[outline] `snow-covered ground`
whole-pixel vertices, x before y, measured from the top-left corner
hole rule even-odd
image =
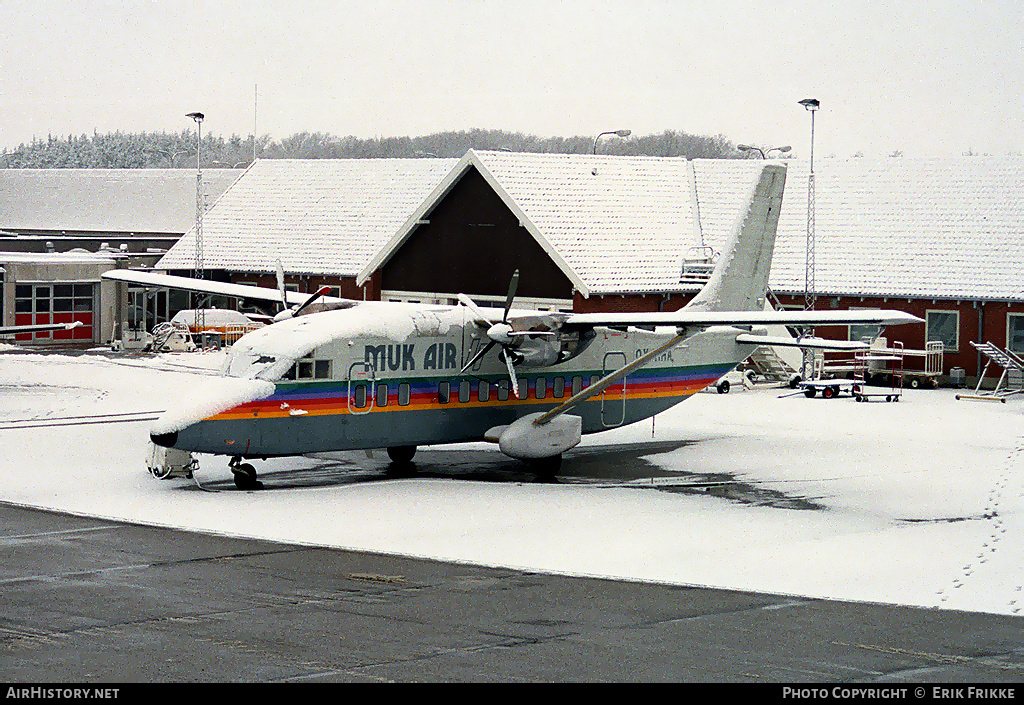
[[[1024,615],[1024,398],[1005,403],[955,401],[952,390],[907,390],[899,403],[856,403],[850,398],[810,399],[778,389],[699,395],[651,421],[589,437],[565,458],[565,483],[538,484],[487,443],[420,450],[418,476],[389,477],[385,454],[345,453],[333,459],[279,459],[257,464],[268,489],[258,492],[235,491],[224,458],[203,456],[196,477],[208,492],[186,478],[159,482],[145,472],[149,422],[24,427],[24,420],[167,409],[175,398],[200,388],[223,359],[216,353],[183,353],[144,358],[27,354],[9,346],[0,350],[0,501],[128,521],[236,535],[529,570]]]

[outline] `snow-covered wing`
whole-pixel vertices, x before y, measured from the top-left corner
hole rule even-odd
[[[7,326],[0,326],[0,335],[10,335],[14,334],[47,331],[72,329],[83,325],[82,321],[74,321],[76,322],[52,324],[43,324]]]
[[[898,325],[923,322],[920,318],[901,311],[891,310],[810,311],[696,311],[684,309],[674,312],[602,313],[587,313],[569,314],[564,321],[564,325],[589,327],[660,326],[764,325],[814,326],[823,325],[873,324],[882,325]]]
[[[159,287],[267,301],[281,302],[281,293],[276,289],[212,281],[134,270],[117,269],[103,273],[102,278],[152,287]],[[288,305],[302,304],[310,297],[310,293],[290,292],[286,293]],[[346,300],[336,297],[325,296],[321,299],[326,303],[338,303]]]

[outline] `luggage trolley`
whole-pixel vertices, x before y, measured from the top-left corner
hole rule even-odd
[[[897,341],[892,344],[892,354],[885,354],[874,352],[870,350],[858,353],[858,359],[862,361],[865,374],[865,385],[853,393],[856,402],[866,402],[874,399],[883,400],[887,402],[898,402],[903,391],[903,367],[904,359],[903,350],[904,346],[902,342]],[[884,391],[869,391],[866,382],[866,378],[872,368],[872,363],[880,363],[884,365],[888,363],[889,368],[888,372],[891,379],[891,389]]]

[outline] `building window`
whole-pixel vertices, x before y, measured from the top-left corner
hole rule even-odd
[[[1010,351],[1017,353],[1024,354],[1024,314],[1008,314],[1007,321],[1007,346]]]
[[[853,324],[848,326],[848,340],[856,342],[873,343],[882,331],[882,327],[876,324]],[[850,311],[875,311],[880,309],[875,309],[860,307],[851,307]]]
[[[946,351],[959,351],[959,311],[950,311],[928,310],[926,314],[926,342],[941,341]]]

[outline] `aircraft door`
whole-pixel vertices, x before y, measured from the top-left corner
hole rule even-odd
[[[616,382],[604,390],[601,394],[601,416],[603,425],[610,428],[621,425],[625,419],[626,381],[624,377],[620,382]],[[623,367],[627,364],[627,358],[624,352],[608,352],[604,356],[602,377]]]
[[[358,414],[366,414],[373,408],[375,401],[375,371],[373,365],[367,362],[355,362],[350,367],[348,372],[347,393],[347,405],[349,413]]]

